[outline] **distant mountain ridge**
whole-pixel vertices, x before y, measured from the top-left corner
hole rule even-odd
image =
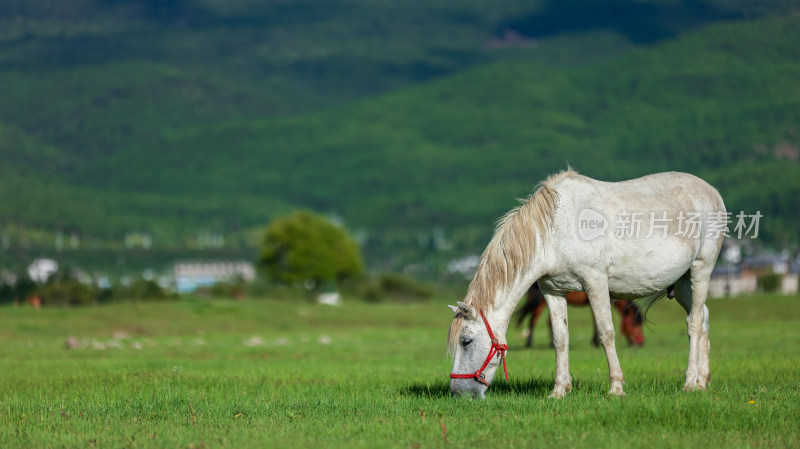
[[[615,181],[656,171],[679,170],[698,174],[719,187],[731,210],[760,209],[766,215],[762,233],[767,243],[796,243],[800,186],[797,127],[800,123],[800,17],[784,2],[746,3],[706,2],[734,21],[702,24],[694,18],[672,21],[670,35],[644,47],[607,27],[585,26],[563,35],[533,37],[527,45],[488,51],[486,43],[511,25],[533,36],[511,18],[551,14],[554,3],[502,2],[490,9],[479,2],[435,2],[427,6],[425,20],[411,6],[398,7],[396,21],[371,2],[271,3],[245,21],[248,2],[234,3],[228,11],[220,1],[153,3],[79,1],[73,4],[104,19],[61,28],[34,18],[0,34],[0,196],[6,233],[29,229],[26,239],[63,229],[93,238],[104,248],[131,230],[153,233],[155,246],[182,247],[198,229],[226,232],[232,245],[253,245],[255,231],[271,218],[302,206],[341,216],[373,248],[407,248],[433,229],[443,229],[457,252],[478,251],[486,241],[493,221],[549,174],[571,164],[586,175]],[[139,17],[118,30],[112,25],[121,17]],[[324,48],[313,45],[326,40],[339,42]],[[380,32],[385,23],[397,36]],[[665,9],[671,2],[652,2]]]

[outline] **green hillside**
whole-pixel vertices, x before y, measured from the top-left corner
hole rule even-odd
[[[366,237],[365,244],[377,254],[419,248],[419,238],[441,228],[457,252],[477,252],[485,243],[493,221],[546,175],[570,165],[585,174],[613,181],[664,170],[688,171],[702,176],[720,188],[730,210],[763,211],[762,237],[765,244],[796,244],[800,182],[797,128],[800,122],[800,19],[791,1],[614,1],[604,10],[588,0],[486,3],[443,0],[411,5],[354,0],[282,2],[160,1],[75,1],[64,7],[43,0],[0,2],[0,218],[13,246],[48,246],[56,230],[79,234],[97,248],[117,247],[127,232],[148,232],[158,247],[191,248],[198,231],[225,232],[227,246],[248,247],[256,230],[271,218],[301,206],[340,216]]]
[[[145,160],[137,147],[124,150],[78,174],[75,182],[119,192],[130,191],[229,198],[258,197],[270,209],[270,202],[297,204],[343,215],[352,224],[370,229],[426,229],[432,226],[487,228],[492,219],[513,204],[512,198],[528,193],[539,179],[570,164],[586,174],[615,181],[656,171],[684,170],[706,177],[721,188],[731,209],[769,210],[776,222],[788,227],[764,229],[775,238],[795,238],[797,213],[791,206],[800,186],[796,128],[800,122],[800,59],[796,50],[800,37],[800,19],[788,19],[719,25],[606,64],[577,69],[556,68],[534,63],[501,63],[485,66],[426,85],[324,112],[286,119],[269,119],[221,125],[179,133],[154,143],[155,148]],[[117,167],[127,167],[113,178],[97,182]]]

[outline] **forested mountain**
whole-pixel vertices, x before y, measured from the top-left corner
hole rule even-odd
[[[457,252],[478,251],[487,240],[493,221],[546,175],[571,165],[584,174],[613,181],[668,169],[696,173],[718,186],[730,209],[764,213],[761,231],[764,244],[797,244],[798,238],[800,83],[800,13],[787,1],[504,1],[492,2],[443,0],[423,2],[325,1],[76,1],[63,4],[42,0],[0,1],[0,217],[5,246],[51,247],[55,234],[77,235],[94,249],[120,247],[126,233],[150,234],[155,249],[196,247],[200,231],[226,234],[226,247],[252,246],[254,234],[271,218],[302,206],[342,217],[377,254],[415,246],[419,238],[438,228]]]

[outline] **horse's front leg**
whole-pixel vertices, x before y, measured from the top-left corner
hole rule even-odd
[[[552,329],[552,334],[556,355],[556,368],[555,385],[550,397],[553,398],[560,398],[565,396],[572,388],[572,381],[569,369],[569,340],[567,310],[567,303],[565,297],[546,294],[545,297],[549,310]]]
[[[609,368],[610,394],[618,396],[625,396],[623,389],[624,379],[623,374],[616,351],[615,344],[615,333],[611,311],[611,302],[608,291],[607,281],[599,280],[585,286],[594,316],[596,331],[599,340],[605,351]]]

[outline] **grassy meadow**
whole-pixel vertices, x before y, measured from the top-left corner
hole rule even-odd
[[[447,376],[451,365],[445,353],[445,337],[451,315],[443,299],[420,305],[372,304],[351,301],[339,308],[282,300],[215,301],[192,299],[156,304],[124,304],[78,309],[1,308],[0,322],[0,448],[181,447],[404,447],[688,447],[798,447],[800,440],[800,325],[800,302],[798,296],[755,296],[711,301],[712,382],[709,391],[689,394],[680,391],[688,352],[683,312],[674,302],[666,301],[652,309],[644,349],[629,348],[618,335],[619,354],[627,380],[626,398],[609,397],[606,365],[602,350],[591,347],[590,310],[571,308],[571,365],[575,390],[564,400],[546,399],[554,380],[554,353],[546,346],[546,325],[536,330],[534,349],[522,349],[523,338],[517,328],[508,332],[510,383],[496,378],[484,402],[450,399]]]

